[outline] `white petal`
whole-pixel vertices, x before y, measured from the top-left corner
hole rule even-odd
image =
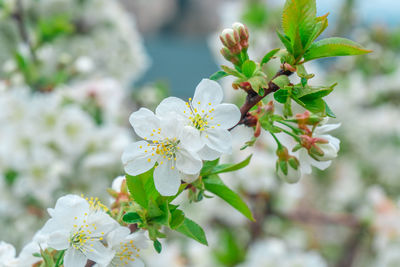
[[[178,169],[180,171],[187,174],[194,174],[199,173],[202,167],[202,162],[200,158],[195,154],[185,149],[182,148],[177,152],[176,157],[176,166]]]
[[[72,248],[69,248],[66,252],[64,258],[64,267],[83,267],[86,265],[87,259],[85,255],[79,251]]]
[[[310,174],[312,173],[311,162],[312,159],[308,154],[307,150],[302,148],[302,149],[299,150],[299,159],[300,163],[301,173],[306,174]]]
[[[151,169],[154,165],[157,159],[156,156],[152,156],[152,146],[148,146],[148,143],[145,141],[140,141],[130,144],[125,150],[122,155],[121,159],[123,163],[124,167],[126,173],[130,175],[137,175],[145,172]]]
[[[200,131],[191,126],[187,126],[183,127],[182,132],[180,138],[179,138],[181,142],[183,147],[188,150],[196,152],[203,148],[205,144],[200,135]]]
[[[193,174],[189,174],[181,173],[181,180],[185,181],[187,183],[191,183],[195,181],[199,178],[199,173]]]
[[[181,135],[182,129],[184,125],[184,121],[182,119],[180,120],[177,119],[176,115],[172,116],[174,117],[167,117],[162,119],[160,125],[160,135],[164,138],[172,139],[177,138]]]
[[[165,117],[170,115],[172,113],[176,113],[176,115],[184,117],[186,117],[190,114],[190,110],[186,105],[186,103],[182,100],[178,98],[174,97],[168,97],[161,102],[156,109],[156,115],[161,117]]]
[[[145,266],[142,260],[138,258],[134,258],[136,259],[133,261],[129,261],[127,266],[130,267],[143,267]]]
[[[315,130],[315,134],[318,135],[326,133],[334,130],[340,127],[341,125],[341,123],[337,123],[339,124],[329,124],[323,125],[319,127],[318,126]]]
[[[326,140],[333,145],[336,149],[338,152],[340,149],[340,140],[337,138],[330,135],[320,135],[317,137],[322,138]]]
[[[149,139],[150,140],[157,140],[161,139],[161,137],[158,133],[158,129],[160,128],[160,120],[153,112],[148,109],[144,108],[142,108],[137,111],[131,114],[129,120],[131,124],[135,131],[140,137]]]
[[[215,107],[215,109],[210,115],[213,119],[209,121],[210,125],[220,125],[221,128],[225,129],[229,129],[236,125],[239,122],[241,115],[239,108],[236,105],[232,104],[220,104]]]
[[[168,161],[168,160],[162,164],[158,165],[158,166],[154,171],[154,183],[157,190],[161,195],[166,196],[171,196],[175,195],[178,191],[181,183],[179,172],[176,167],[172,168],[172,164],[173,160]]]
[[[209,128],[202,133],[202,138],[205,143],[212,149],[218,151],[222,153],[227,153],[227,154],[231,153],[232,141],[232,137],[229,131],[224,129],[217,128],[213,129]]]
[[[65,230],[60,230],[54,232],[49,235],[48,243],[49,247],[50,247],[57,250],[63,250],[68,248],[69,244],[69,231]]]
[[[109,264],[113,258],[115,254],[115,252],[103,246],[103,244],[98,241],[94,242],[89,242],[85,247],[86,251],[85,252],[87,258],[97,263],[101,266],[105,266]]]
[[[221,87],[217,82],[207,79],[203,79],[198,85],[196,88],[192,103],[193,107],[197,108],[199,110],[208,110],[210,106],[211,107],[215,106],[221,103],[223,96],[222,88]]]
[[[129,237],[130,232],[129,228],[120,226],[122,227],[119,227],[114,230],[107,235],[107,244],[112,247],[113,247],[120,244],[120,242],[126,238],[128,235]]]
[[[206,160],[211,161],[216,159],[220,157],[221,156],[221,152],[219,152],[210,148],[206,145],[201,149],[201,150],[197,152],[197,153],[202,160]]]

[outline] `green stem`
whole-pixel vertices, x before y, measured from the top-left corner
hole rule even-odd
[[[63,250],[59,253],[61,254],[59,255],[57,260],[55,264],[55,267],[59,267],[62,263],[63,261],[63,257],[65,253],[65,250]]]
[[[293,132],[295,132],[297,134],[302,133],[301,130],[300,130],[289,124],[283,121],[276,120],[278,121],[275,122],[281,123],[281,124],[286,126],[293,130]]]
[[[285,133],[289,135],[295,139],[296,141],[300,142],[301,140],[298,136],[293,133],[290,132],[286,130],[281,128],[282,127],[275,126],[284,132]]]
[[[269,132],[275,140],[278,146],[278,150],[282,149],[283,147],[283,146],[279,140],[274,133],[270,132]]]

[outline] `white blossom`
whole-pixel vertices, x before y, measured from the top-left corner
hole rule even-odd
[[[156,114],[161,117],[178,116],[184,125],[181,138],[182,144],[192,151],[197,151],[202,159],[209,160],[215,159],[223,153],[230,153],[232,148],[232,138],[229,129],[236,125],[239,121],[241,114],[237,106],[232,104],[222,103],[223,95],[222,89],[217,82],[207,79],[203,79],[196,88],[193,99],[189,98],[189,101],[185,103],[182,99],[171,97],[164,99],[156,109]]]
[[[137,175],[145,172],[149,170],[157,163],[154,173],[154,181],[156,189],[163,195],[167,196],[176,194],[181,183],[181,179],[190,182],[197,178],[202,166],[202,161],[195,153],[187,149],[182,143],[180,139],[182,128],[174,117],[161,119],[148,109],[142,108],[138,111],[131,114],[130,121],[136,133],[145,140],[136,142],[127,147],[122,156],[122,161],[124,165],[126,173],[133,175]]]
[[[107,265],[115,255],[110,250],[105,247],[102,241],[107,234],[118,226],[117,222],[114,220],[104,211],[105,207],[95,199],[86,200],[81,197],[74,195],[68,195],[58,199],[55,208],[48,210],[51,218],[40,231],[40,235],[46,237],[46,244],[50,247],[57,250],[66,250],[64,258],[64,267],[75,267],[84,266],[89,259],[101,265]]]

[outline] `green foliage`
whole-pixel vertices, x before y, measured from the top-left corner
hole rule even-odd
[[[130,212],[126,213],[123,217],[123,221],[129,224],[132,224],[142,222],[142,220],[139,214],[135,212]]]
[[[225,185],[218,175],[212,175],[203,179],[206,190],[218,196],[224,200],[229,204],[240,212],[250,220],[254,221],[253,215],[247,205],[240,197],[240,196]]]
[[[155,188],[153,180],[153,174],[154,168],[144,173],[136,176],[126,175],[126,179],[128,188],[131,195],[136,202],[144,208],[148,208],[149,203],[150,199],[155,199],[160,196]]]
[[[224,164],[218,165],[219,159],[213,161],[209,161],[205,162],[203,167],[201,171],[201,175],[203,176],[207,176],[215,174],[230,172],[232,172],[243,168],[247,166],[250,162],[252,155],[251,155],[241,162],[236,164]]]
[[[250,60],[246,60],[243,64],[242,67],[242,71],[244,75],[248,78],[251,78],[253,75],[257,67],[256,63],[255,62]]]
[[[261,66],[268,63],[280,50],[280,48],[276,48],[278,49],[274,49],[269,52],[265,55],[260,63]]]
[[[158,252],[156,253],[161,253],[162,249],[162,245],[158,240],[154,240],[153,243],[153,245],[154,249]]]
[[[229,74],[223,71],[217,71],[217,72],[211,75],[210,78],[212,80],[216,81],[229,75]]]
[[[204,231],[198,224],[191,220],[187,218],[184,219],[183,223],[175,230],[177,231],[201,243],[201,244],[208,245],[208,242],[205,235]]]
[[[257,1],[254,2],[252,1],[248,3],[247,8],[242,16],[244,22],[253,26],[261,28],[262,27],[267,23],[269,15],[267,11],[267,8],[265,4],[261,2]]]
[[[329,57],[342,56],[361,55],[366,54],[372,52],[371,50],[367,50],[357,43],[353,41],[343,38],[335,37],[327,38],[314,43],[310,47],[304,55],[305,61],[309,61],[315,59]]]

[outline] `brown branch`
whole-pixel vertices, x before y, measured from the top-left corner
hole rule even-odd
[[[272,81],[276,78],[283,75],[290,76],[293,72],[286,70],[279,70],[275,75],[268,84],[268,88],[264,89],[264,93],[262,96],[260,95],[255,91],[253,89],[247,90],[247,95],[246,100],[242,107],[240,109],[241,114],[241,118],[237,125],[236,125],[229,130],[231,130],[235,128],[237,126],[241,124],[246,124],[246,115],[247,117],[249,111],[263,99],[270,94],[279,90],[280,89],[278,85],[274,84]]]

